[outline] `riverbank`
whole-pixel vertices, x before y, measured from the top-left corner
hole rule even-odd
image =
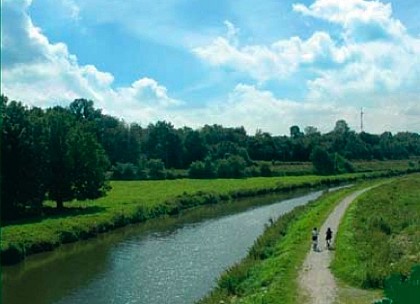
[[[229,302],[235,299],[243,303],[301,303],[298,292],[298,275],[299,269],[308,251],[310,230],[315,226],[320,227],[327,217],[342,199],[358,189],[368,187],[368,182],[362,185],[330,193],[326,193],[317,200],[307,205],[296,208],[291,212],[281,217],[257,240],[246,258],[223,274],[219,280],[217,288],[199,303],[203,304]]]
[[[345,182],[350,182],[363,179],[383,177],[401,173],[395,172],[360,173],[335,176],[310,176],[262,178],[210,180],[189,180],[118,182],[110,184],[113,188],[107,197],[96,200],[81,202],[74,202],[67,205],[66,213],[53,215],[2,227],[1,252],[1,261],[2,265],[17,263],[29,255],[44,251],[52,250],[61,244],[89,238],[113,229],[126,225],[165,215],[174,215],[185,209],[201,205],[214,204],[242,197],[249,197],[264,194],[287,191],[294,189],[336,185]]]

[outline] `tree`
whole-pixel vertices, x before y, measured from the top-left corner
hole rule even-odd
[[[181,167],[182,155],[182,142],[180,136],[177,132],[172,124],[164,121],[159,121],[154,125],[150,124],[147,129],[147,138],[144,146],[145,150],[145,153],[149,159],[161,159],[164,163],[166,168],[177,168]]]
[[[107,183],[106,172],[110,165],[107,157],[103,148],[97,141],[94,134],[88,132],[79,125],[71,129],[68,135],[67,143],[68,147],[68,159],[70,163],[70,172],[72,179],[72,197],[78,200],[94,199],[103,196],[109,188]]]
[[[205,146],[204,140],[200,133],[200,132],[187,128],[184,128],[184,139],[183,143],[184,149],[184,156],[183,158],[184,166],[188,166],[193,162],[204,159],[207,153],[207,150]]]
[[[49,171],[47,182],[48,195],[50,199],[56,201],[58,209],[62,209],[64,201],[72,200],[74,197],[72,189],[72,170],[71,166],[72,162],[70,158],[67,136],[74,121],[66,109],[60,107],[56,107],[47,111],[48,129],[48,149]]]
[[[294,125],[290,127],[290,136],[292,139],[296,139],[302,136],[303,136],[303,134],[300,130],[300,128],[296,125]]]
[[[108,188],[106,182],[106,171],[109,166],[109,162],[104,150],[97,141],[95,136],[84,124],[77,122],[68,110],[60,107],[56,107],[47,111],[48,119],[49,141],[48,148],[49,170],[47,188],[49,198],[57,202],[57,209],[62,209],[64,201],[91,199],[103,196]]]
[[[45,168],[46,164],[44,144],[44,122],[42,116],[42,110],[36,108],[29,110],[19,102],[13,101],[9,102],[7,97],[2,95],[1,98],[1,166],[1,219],[14,219],[20,216],[28,206],[32,210],[40,208],[45,195]]]
[[[316,173],[323,175],[333,174],[335,171],[335,165],[334,160],[328,152],[324,149],[320,147],[315,147],[311,154],[310,158],[313,164]]]

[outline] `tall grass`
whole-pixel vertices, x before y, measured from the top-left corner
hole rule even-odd
[[[392,183],[383,185],[372,190],[360,197],[347,211],[337,236],[336,254],[332,266],[334,274],[353,286],[368,288],[383,288],[385,278],[393,273],[408,274],[412,266],[420,263],[420,174],[414,174],[396,180]]]

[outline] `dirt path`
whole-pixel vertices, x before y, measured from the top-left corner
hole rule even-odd
[[[337,232],[339,223],[349,204],[358,196],[371,188],[367,188],[362,190],[354,192],[342,200],[328,217],[327,219],[320,229],[319,238],[319,247],[320,251],[316,252],[311,249],[308,253],[299,274],[299,284],[304,296],[308,298],[306,303],[321,304],[327,304],[334,303],[337,297],[337,289],[335,280],[329,268],[329,266],[333,256],[333,251],[326,250],[325,237],[325,233],[328,227],[330,227],[334,233],[333,238],[333,242],[335,239],[335,233]]]

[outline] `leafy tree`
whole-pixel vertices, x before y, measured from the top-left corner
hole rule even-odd
[[[85,131],[82,126],[76,126],[70,130],[67,141],[68,149],[68,158],[70,162],[70,170],[72,177],[72,197],[80,200],[93,199],[103,196],[109,188],[108,184],[106,182],[106,173],[109,166],[109,161],[102,146],[97,141],[94,134]]]
[[[70,112],[64,108],[56,107],[47,112],[49,136],[48,154],[49,164],[49,172],[47,186],[49,198],[57,202],[57,208],[62,209],[64,201],[91,199],[96,198],[104,194],[108,188],[106,184],[106,171],[109,166],[109,162],[104,150],[98,142],[93,134],[89,132],[83,124],[77,122]]]
[[[184,131],[184,138],[183,142],[184,150],[184,156],[183,158],[185,167],[189,165],[193,162],[204,159],[207,153],[207,151],[204,140],[199,131],[195,131],[187,127]]]
[[[324,149],[320,147],[316,147],[312,152],[310,157],[314,167],[316,173],[324,175],[333,174],[335,171],[335,166],[334,161],[330,154]]]
[[[68,201],[74,198],[72,187],[72,171],[71,164],[72,164],[67,138],[71,127],[74,122],[68,111],[60,107],[56,107],[47,111],[48,127],[48,149],[49,171],[47,178],[47,186],[49,198],[57,202],[57,208],[62,209],[64,201]]]
[[[250,158],[257,160],[264,160],[268,161],[272,160],[276,158],[276,147],[274,141],[272,137],[269,133],[259,131],[253,136],[248,138],[247,147]]]
[[[147,138],[145,144],[145,153],[149,159],[161,159],[164,163],[166,168],[177,168],[181,167],[182,159],[182,141],[179,135],[172,124],[164,121],[159,121],[154,125],[150,124],[147,129]]]
[[[44,169],[46,164],[45,159],[43,118],[39,109],[29,110],[19,102],[13,101],[9,102],[7,97],[1,95],[1,116],[2,120],[1,149],[1,215],[2,219],[13,219],[19,217],[26,207],[40,208],[45,194],[45,174]]]
[[[290,136],[292,139],[296,139],[303,136],[303,134],[300,130],[300,128],[296,125],[290,127]]]

